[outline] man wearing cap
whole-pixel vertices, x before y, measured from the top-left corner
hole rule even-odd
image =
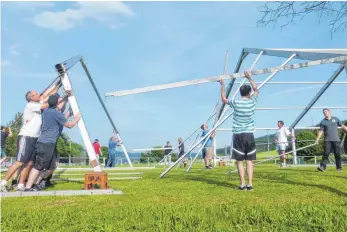
[[[41,115],[41,111],[49,106],[45,101],[49,94],[55,94],[58,90],[57,86],[53,89],[48,89],[40,96],[35,90],[31,90],[26,93],[25,98],[28,102],[24,110],[22,118],[22,127],[19,133],[17,140],[17,153],[16,160],[11,166],[8,170],[0,184],[0,192],[8,192],[7,184],[8,180],[21,168],[25,166],[21,172],[21,178],[20,183],[24,184],[24,182],[31,168],[34,151],[37,140],[40,134],[42,121]],[[18,184],[16,179],[12,181],[12,185]]]
[[[50,181],[53,175],[53,174],[57,167],[59,163],[59,154],[57,148],[57,142],[55,143],[54,158],[55,160],[51,162],[50,168],[49,169],[43,177],[42,175],[37,179],[37,183],[41,189],[42,189],[49,187],[54,185]],[[58,93],[54,94],[58,98],[58,102],[60,102],[56,108],[59,112],[64,113],[68,99],[67,97],[63,98],[62,99]],[[64,127],[62,124],[59,129],[59,134],[58,138],[62,137],[66,144],[66,142],[67,142],[63,136],[62,133]],[[65,114],[65,118],[67,119],[72,115],[71,108],[69,108],[69,109]],[[67,91],[68,96],[72,96],[72,95],[71,91]],[[24,189],[20,189],[18,190],[22,190]]]
[[[41,133],[37,141],[34,158],[34,163],[33,168],[30,173],[29,178],[27,182],[25,191],[37,191],[41,188],[35,184],[34,184],[37,180],[39,175],[44,176],[47,170],[50,170],[52,166],[55,161],[55,149],[57,140],[60,135],[60,131],[63,125],[68,128],[73,128],[77,124],[81,117],[80,113],[75,114],[74,121],[68,122],[63,113],[57,110],[58,100],[58,96],[52,94],[48,100],[49,108],[45,109],[42,113],[42,128]]]

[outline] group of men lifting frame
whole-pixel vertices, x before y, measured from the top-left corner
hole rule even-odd
[[[25,98],[28,102],[24,110],[22,118],[23,124],[17,140],[17,153],[16,160],[10,167],[0,183],[0,191],[9,191],[8,184],[9,179],[12,177],[12,188],[18,191],[38,191],[51,185],[50,180],[58,162],[58,155],[56,147],[57,140],[61,134],[64,127],[72,128],[77,124],[81,117],[80,113],[75,114],[72,121],[67,120],[73,115],[70,109],[64,113],[65,108],[68,98],[73,93],[69,92],[61,98],[57,93],[58,85],[55,88],[40,95],[36,92],[32,90],[26,93]],[[240,87],[241,100],[232,99],[231,101],[226,98],[224,82],[221,78],[220,82],[221,86],[221,99],[224,104],[228,104],[234,110],[232,130],[233,134],[233,141],[232,158],[236,160],[240,181],[239,190],[253,190],[253,163],[256,158],[256,146],[254,137],[255,125],[255,107],[257,103],[259,92],[257,87],[251,76],[251,72],[246,71],[245,76],[249,81],[250,85],[245,84]],[[324,151],[322,160],[317,169],[322,172],[326,171],[329,155],[332,150],[335,156],[336,170],[340,172],[342,168],[340,139],[338,133],[338,127],[341,127],[347,133],[347,127],[336,117],[331,116],[330,109],[323,109],[324,118],[320,124],[320,128],[315,143],[317,145],[324,132]],[[288,145],[287,137],[291,136],[295,139],[294,135],[285,127],[283,121],[278,121],[278,130],[275,136],[276,149],[281,157],[281,163],[280,167],[286,167],[286,156],[285,152]],[[215,135],[215,130],[211,135],[208,141],[204,140],[203,156],[206,169],[211,169],[212,165],[211,161],[214,156],[212,146],[212,142]],[[179,156],[184,155],[184,145],[181,138],[179,141]],[[201,126],[203,138],[209,131],[207,125],[205,123]],[[246,185],[243,161],[246,161],[246,169],[248,180],[248,184]],[[2,136],[5,132],[4,137],[12,135],[12,132],[7,132],[2,127]],[[166,149],[166,154],[170,153],[170,149]],[[3,154],[3,143],[1,147]],[[186,159],[184,163],[186,166]]]
[[[9,191],[8,182],[12,176],[12,182],[11,187],[18,191],[39,191],[52,185],[50,180],[54,171],[57,167],[59,159],[56,145],[58,139],[61,135],[64,127],[72,128],[77,124],[81,117],[80,113],[72,114],[71,108],[66,109],[67,98],[72,95],[71,91],[66,92],[66,95],[62,97],[57,93],[61,84],[57,84],[40,95],[35,90],[30,90],[24,95],[27,102],[22,117],[22,125],[17,140],[17,153],[15,162],[9,167],[7,172],[0,183],[0,189],[3,193]],[[74,117],[71,121],[67,121],[70,117]]]

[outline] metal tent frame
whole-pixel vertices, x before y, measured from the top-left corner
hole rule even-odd
[[[212,82],[215,82],[221,79],[231,80],[226,89],[226,96],[228,98],[234,85],[237,84],[236,78],[244,77],[244,74],[239,72],[243,63],[249,54],[256,54],[258,56],[252,67],[257,63],[261,56],[272,56],[286,58],[288,59],[280,66],[264,69],[260,69],[252,71],[252,75],[259,75],[268,73],[272,74],[257,87],[260,88],[267,84],[323,84],[323,86],[317,94],[307,106],[301,109],[303,109],[300,115],[296,118],[291,126],[293,133],[296,126],[328,88],[333,84],[346,84],[347,82],[333,83],[345,68],[347,73],[347,49],[270,49],[248,48],[244,48],[242,49],[233,74],[226,74],[219,76],[198,79],[167,84],[146,87],[107,93],[106,92],[105,97],[117,96],[121,96],[162,90],[200,84]],[[334,73],[326,82],[269,82],[275,74],[281,71],[304,68],[330,63],[340,64],[339,68]],[[227,113],[227,106],[222,102],[221,107],[216,107],[220,110],[214,114],[216,114],[215,126],[209,131],[211,132],[220,127],[234,112],[229,113],[226,117],[222,117]],[[196,143],[181,157],[171,166],[162,173],[160,177],[164,177],[174,166],[180,163],[182,159],[201,143],[204,139],[209,138],[211,133],[208,133]],[[293,149],[294,163],[297,164],[295,142],[293,141]],[[293,60],[302,60],[307,61],[302,63],[287,64]]]
[[[116,135],[121,143],[121,146],[127,159],[130,168],[133,168],[131,161],[129,157],[126,149],[121,139],[119,132],[116,127],[104,103],[103,102],[94,82],[84,61],[82,55],[78,55],[73,57],[66,61],[56,64],[55,67],[61,81],[64,91],[72,90],[72,86],[70,80],[69,74],[68,73],[69,69],[73,67],[76,63],[80,62],[93,88],[93,89],[97,96],[99,101],[103,108],[111,124]],[[78,125],[89,159],[94,171],[101,172],[101,168],[99,163],[96,159],[96,155],[89,135],[82,116],[78,123]],[[71,108],[74,114],[81,111],[80,110],[75,96],[73,95],[68,98]]]

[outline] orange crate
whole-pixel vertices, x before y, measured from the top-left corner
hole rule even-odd
[[[86,173],[85,175],[84,188],[85,190],[100,189],[108,189],[108,173],[104,172],[93,172],[91,173]]]
[[[219,166],[226,166],[226,162],[224,161],[219,161]]]

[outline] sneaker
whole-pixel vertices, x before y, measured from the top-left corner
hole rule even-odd
[[[47,188],[46,185],[47,180],[46,182],[46,180],[42,180],[38,185],[38,186],[41,190]]]
[[[8,185],[0,185],[0,192],[8,192],[11,190],[6,186]]]
[[[254,188],[250,185],[246,185],[248,186],[246,187],[248,191],[252,191],[253,189]]]
[[[18,185],[13,189],[16,191],[25,191],[25,185]]]
[[[335,171],[339,172],[342,172],[342,168],[339,168]]]
[[[17,180],[12,180],[11,187],[13,189],[15,189],[16,188],[18,184]]]
[[[317,169],[318,171],[325,172],[326,169],[324,167],[320,166],[318,166]]]
[[[25,190],[26,191],[33,191],[31,192],[36,191],[34,192],[39,191],[40,191],[40,189],[38,185],[35,184],[31,187],[33,188],[28,189],[27,187]]]
[[[247,190],[247,187],[245,186],[240,186],[242,185],[238,186],[237,190]]]
[[[56,184],[49,181],[46,181],[45,186],[46,188],[51,187],[55,185]]]

